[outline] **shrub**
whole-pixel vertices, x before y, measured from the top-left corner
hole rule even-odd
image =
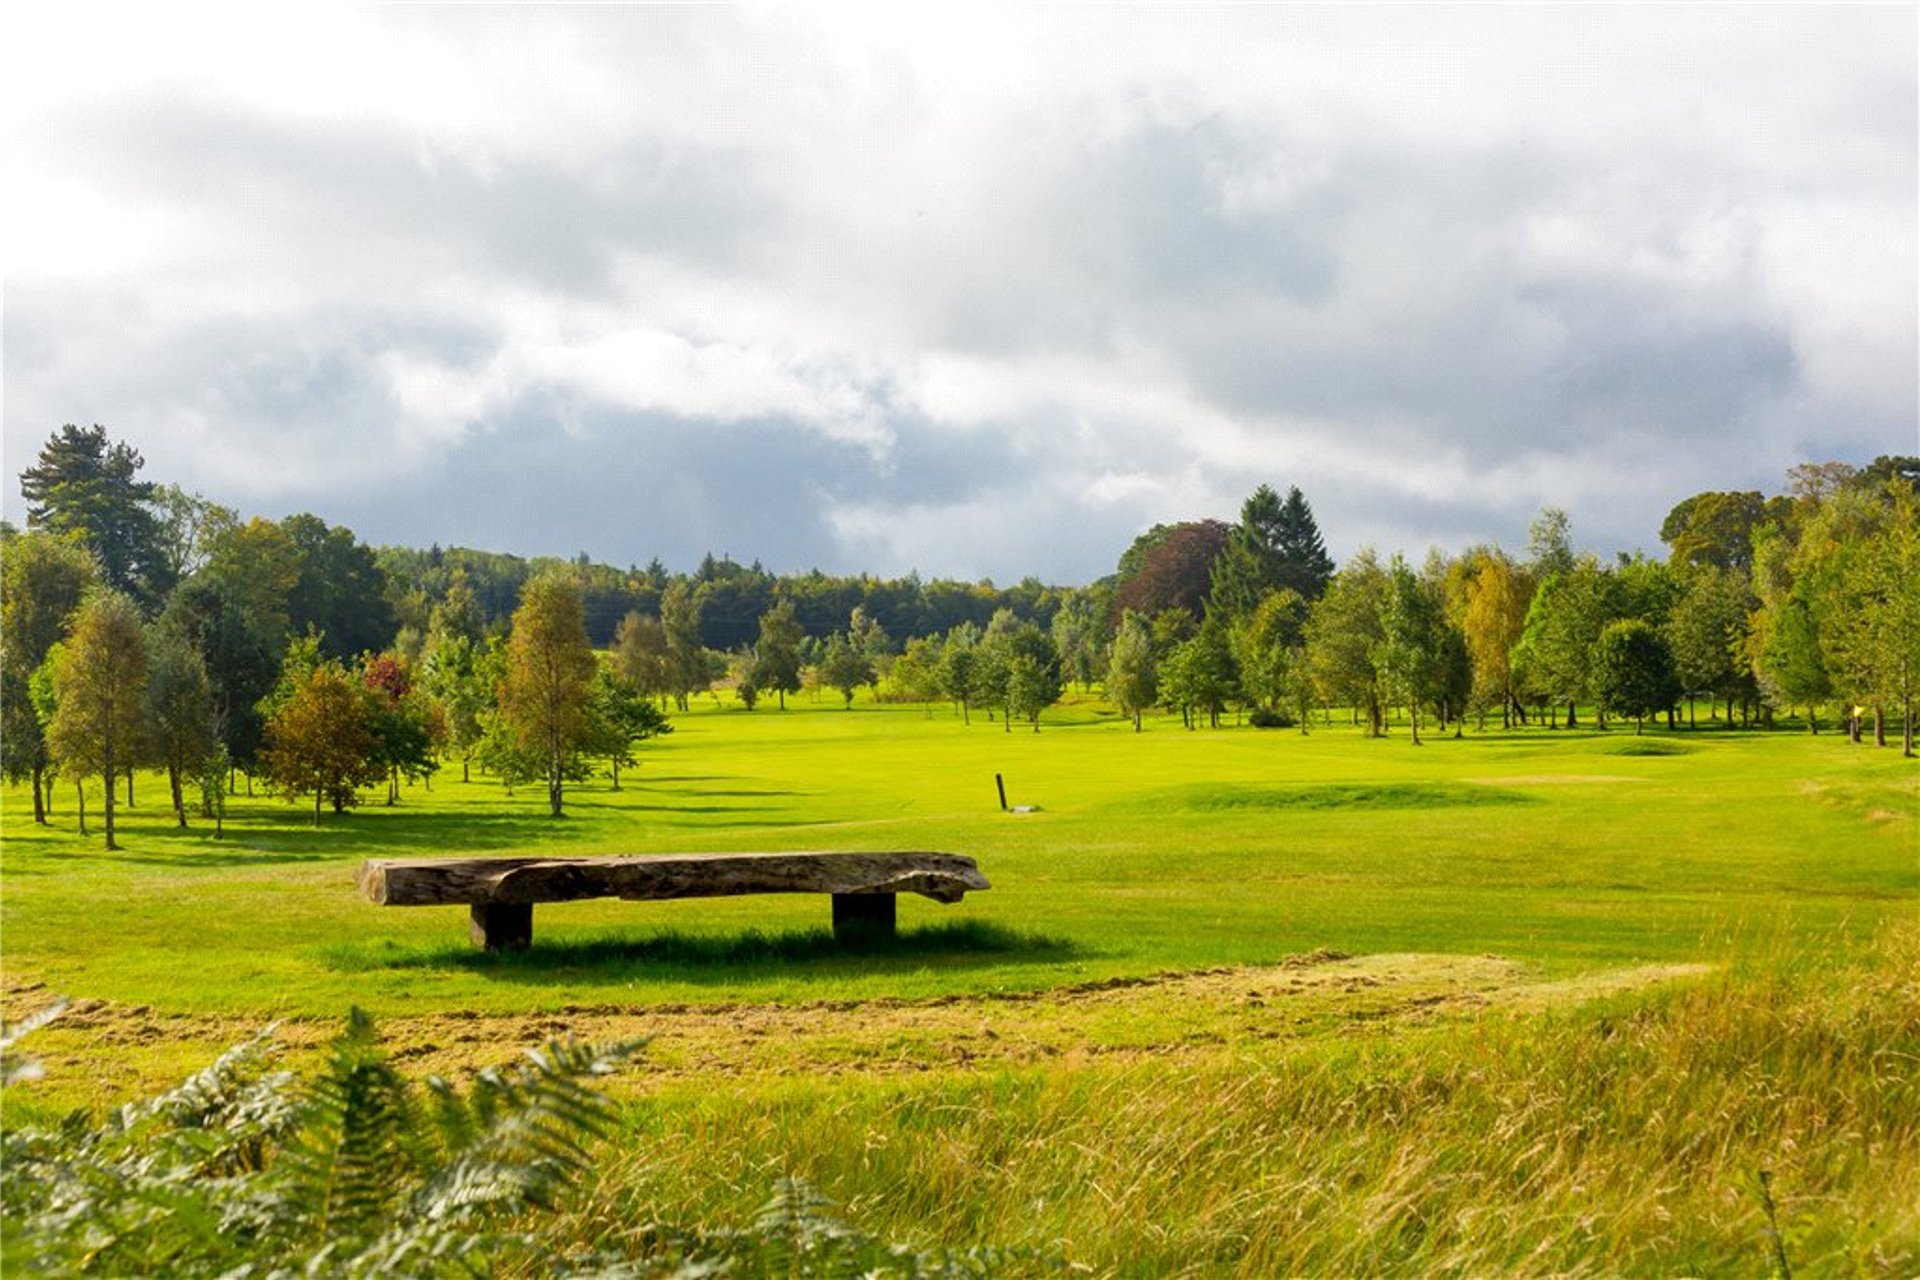
[[[1248,716],[1248,723],[1256,728],[1292,728],[1297,723],[1293,715],[1282,709],[1263,707],[1255,707]]]

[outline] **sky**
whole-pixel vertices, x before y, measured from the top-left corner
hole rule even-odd
[[[145,455],[144,475],[269,518],[308,510],[374,544],[453,545],[689,569],[708,551],[775,569],[1088,583],[1152,523],[1234,515],[1257,484],[1302,488],[1335,555],[1496,542],[1518,549],[1541,506],[1565,508],[1581,547],[1658,552],[1660,518],[1701,489],[1780,490],[1793,463],[1918,452],[1917,7],[1825,5],[1367,6],[15,6],[0,44],[4,156],[4,511],[21,520],[18,474],[63,422],[98,423]]]

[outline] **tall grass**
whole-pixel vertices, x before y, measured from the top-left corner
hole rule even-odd
[[[903,1239],[1031,1245],[1108,1275],[1441,1274],[1764,1274],[1776,1265],[1761,1177],[1770,1183],[1783,1254],[1797,1275],[1912,1274],[1920,1267],[1920,924],[1884,930],[1871,964],[1806,974],[1786,955],[1669,992],[1252,1053],[1083,1064],[883,1086],[862,1082],[735,1090],[642,1103],[624,1140],[631,1153],[604,1166],[599,1208],[572,1228],[590,1238],[646,1206],[669,1217],[746,1215],[771,1174],[802,1175],[838,1201],[863,1228]]]

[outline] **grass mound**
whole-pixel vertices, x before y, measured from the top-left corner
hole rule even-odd
[[[1228,813],[1253,810],[1411,810],[1484,805],[1522,805],[1536,802],[1533,797],[1495,787],[1466,783],[1422,782],[1344,783],[1301,785],[1246,785],[1201,784],[1162,792],[1154,808],[1173,807],[1201,813]]]
[[[1696,749],[1688,745],[1657,738],[1650,739],[1637,737],[1615,744],[1610,744],[1600,750],[1602,754],[1633,757],[1664,757],[1690,754]]]

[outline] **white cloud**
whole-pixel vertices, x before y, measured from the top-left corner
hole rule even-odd
[[[479,451],[612,441],[686,471],[636,538],[669,541],[673,519],[751,556],[772,509],[733,510],[722,475],[733,430],[788,442],[796,545],[765,554],[988,572],[1104,572],[1137,522],[1231,513],[1254,483],[1302,484],[1338,549],[1393,536],[1516,537],[1541,502],[1570,506],[1577,526],[1644,542],[1682,486],[1768,486],[1808,448],[1858,455],[1911,447],[1916,393],[1915,12],[1902,8],[1298,7],[921,9],[876,5],[825,8],[222,8],[22,11],[0,66],[9,189],[37,195],[9,206],[6,450],[16,472],[61,420],[100,420],[145,448],[152,472],[232,501],[385,502],[397,529]]]

